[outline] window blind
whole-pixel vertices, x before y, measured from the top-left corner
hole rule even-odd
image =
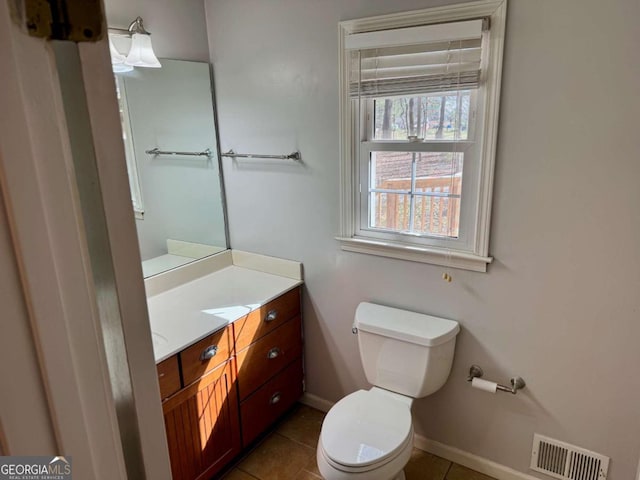
[[[350,97],[384,97],[422,93],[441,92],[477,88],[480,80],[480,71],[482,56],[482,20],[469,21],[358,34],[351,35],[345,43],[350,52]]]

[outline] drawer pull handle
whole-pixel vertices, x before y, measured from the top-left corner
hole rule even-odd
[[[216,355],[218,350],[218,346],[214,345],[205,348],[202,352],[200,356],[200,360],[202,361],[206,361],[212,358]]]
[[[267,312],[267,314],[264,319],[265,322],[271,322],[277,319],[278,314],[277,310],[274,309]]]
[[[276,347],[275,347],[271,349],[270,349],[267,354],[267,359],[272,360],[270,359],[275,359],[280,356],[282,352],[280,348]]]
[[[165,373],[159,373],[158,377],[161,378],[165,376]]]
[[[270,398],[269,403],[270,405],[274,405],[278,403],[281,399],[281,393],[279,392],[275,392]]]

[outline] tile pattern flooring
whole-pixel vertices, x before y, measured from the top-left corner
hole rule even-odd
[[[297,405],[275,428],[271,433],[243,458],[224,476],[224,480],[321,480],[316,463],[316,449],[324,413],[303,405]],[[405,470],[406,480],[493,480],[492,478],[417,449],[414,449],[412,456]]]

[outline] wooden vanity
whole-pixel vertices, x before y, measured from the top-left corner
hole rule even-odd
[[[300,287],[297,286],[160,362],[157,367],[173,480],[201,480],[210,478],[221,470],[246,447],[268,428],[299,399],[303,392],[302,331],[300,301]]]

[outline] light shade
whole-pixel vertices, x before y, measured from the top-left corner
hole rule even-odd
[[[109,44],[112,67],[114,73],[121,73],[128,72],[133,70],[133,66],[127,65],[125,63],[126,57],[120,53],[115,46],[109,37]]]
[[[112,64],[112,71],[115,73],[124,73],[133,71],[134,67],[129,65],[123,64]]]
[[[133,33],[130,51],[124,62],[125,65],[137,67],[160,68],[161,65],[154,53],[151,43],[150,35],[141,33]]]

